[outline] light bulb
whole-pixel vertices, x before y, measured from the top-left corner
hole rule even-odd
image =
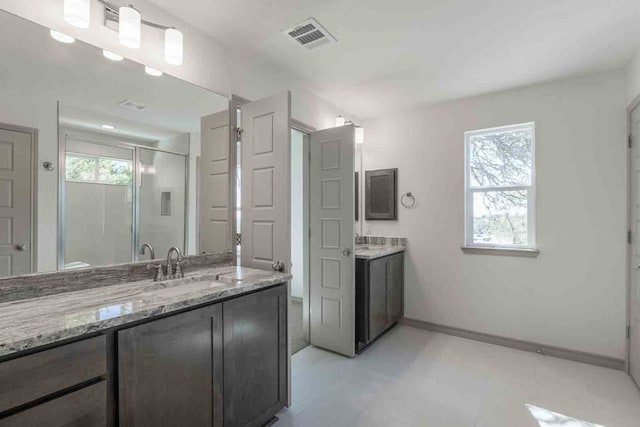
[[[50,32],[51,37],[58,41],[62,43],[69,44],[74,43],[76,39],[72,37],[60,32],[51,29]]]
[[[125,58],[122,56],[107,50],[103,50],[103,56],[108,59],[114,61],[121,61]]]
[[[182,65],[183,61],[183,33],[173,28],[168,28],[170,29],[165,30],[165,61],[170,64],[175,65]]]
[[[119,12],[119,40],[122,45],[131,48],[140,48],[141,38],[141,16],[139,12],[132,7],[128,7],[120,7]]]
[[[91,7],[90,0],[64,0],[64,18],[66,22],[73,26],[85,29],[90,27],[90,11]]]
[[[159,77],[163,75],[164,74],[160,71],[156,69],[152,68],[148,66],[145,66],[145,71],[147,74],[155,77]]]

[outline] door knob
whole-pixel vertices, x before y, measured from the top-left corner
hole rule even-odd
[[[347,257],[351,255],[351,250],[352,249],[348,248],[343,250],[342,251],[341,253],[343,257]]]
[[[16,250],[21,251],[25,251],[27,249],[27,245],[25,244],[17,244],[15,247]]]
[[[275,271],[280,272],[284,272],[285,268],[284,264],[281,261],[277,261],[272,264],[272,270]]]

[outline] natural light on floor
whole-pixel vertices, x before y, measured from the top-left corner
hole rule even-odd
[[[597,424],[580,420],[558,413],[550,411],[546,409],[537,407],[532,405],[526,404],[526,406],[541,427],[607,427]]]

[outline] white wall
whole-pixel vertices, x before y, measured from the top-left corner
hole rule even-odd
[[[290,73],[273,65],[228,48],[217,41],[154,5],[144,0],[136,0],[135,7],[142,12],[144,19],[177,27],[184,33],[185,47],[184,64],[180,66],[173,66],[163,62],[163,32],[143,25],[142,48],[136,50],[123,47],[117,40],[117,33],[103,26],[103,10],[98,1],[92,2],[92,20],[90,29],[82,30],[68,25],[63,18],[63,0],[0,0],[0,8],[50,28],[59,30],[101,48],[110,50],[142,64],[146,64],[163,71],[168,74],[228,96],[233,93],[251,101],[286,90],[292,90],[292,116],[298,120],[320,129],[333,126],[335,117],[340,114],[357,122],[358,118],[322,99],[302,84],[290,78]]]
[[[417,202],[414,209],[399,208],[398,222],[368,222],[364,229],[368,234],[409,237],[406,265],[406,316],[414,319],[619,358],[625,358],[626,217],[625,76],[623,70],[496,93],[402,112],[366,123],[366,140],[363,153],[365,170],[399,167],[399,193],[413,191]],[[463,254],[460,247],[463,241],[463,135],[465,131],[530,121],[536,121],[537,193],[537,239],[541,252],[538,258],[528,258]]]
[[[634,56],[627,67],[626,71],[627,75],[627,105],[631,104],[632,101],[640,95],[640,49]]]

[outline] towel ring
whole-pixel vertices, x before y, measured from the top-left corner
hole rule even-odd
[[[401,204],[406,208],[410,208],[414,206],[416,202],[415,198],[411,192],[407,192],[401,196]]]

